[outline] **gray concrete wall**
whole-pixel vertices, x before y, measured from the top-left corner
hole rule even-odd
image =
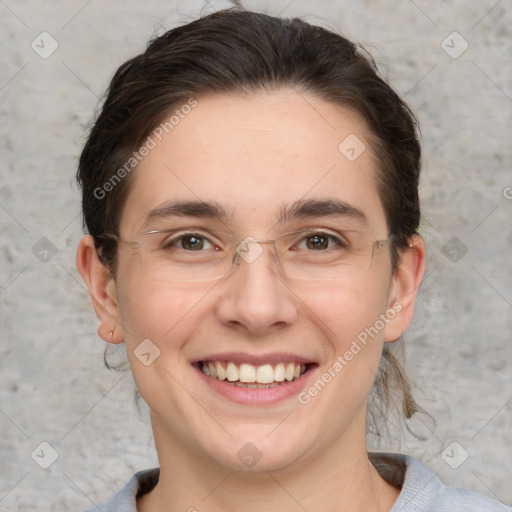
[[[0,211],[1,239],[0,301],[1,305],[0,511],[78,511],[107,498],[137,470],[157,465],[145,409],[140,419],[132,400],[134,386],[128,373],[107,372],[102,363],[103,342],[94,334],[97,323],[85,289],[74,266],[75,249],[80,238],[79,195],[73,178],[86,126],[113,72],[125,59],[143,50],[148,37],[198,16],[204,3],[200,0],[90,1],[7,0],[0,2],[1,65],[0,70]],[[512,257],[512,198],[511,145],[512,79],[511,56],[512,4],[510,0],[462,1],[307,0],[245,1],[245,7],[285,16],[301,16],[368,43],[384,74],[420,117],[425,155],[421,192],[424,216],[422,231],[429,245],[429,270],[422,288],[414,325],[405,336],[407,366],[416,383],[417,398],[437,419],[436,431],[428,433],[425,441],[395,434],[378,449],[398,450],[421,457],[447,483],[474,489],[512,504]],[[227,2],[213,2],[203,12],[227,6]]]

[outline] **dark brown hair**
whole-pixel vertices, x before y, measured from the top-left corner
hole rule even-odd
[[[417,123],[409,108],[379,76],[374,61],[362,48],[338,34],[296,18],[284,19],[231,7],[171,30],[151,41],[146,51],[122,64],[113,77],[99,115],[91,131],[80,158],[77,178],[83,192],[83,217],[102,261],[115,274],[116,241],[102,235],[118,233],[118,226],[131,181],[132,172],[118,172],[140,147],[151,133],[172,110],[194,98],[209,95],[239,94],[244,95],[290,87],[300,92],[311,93],[332,104],[353,109],[365,120],[370,132],[371,145],[378,162],[377,186],[385,211],[392,248],[393,271],[397,268],[401,248],[407,247],[412,236],[417,233],[420,217],[418,186],[420,167],[420,146],[417,135]],[[391,388],[399,391],[406,418],[419,410],[412,397],[409,383],[398,360],[385,346],[380,372],[376,381],[381,402],[388,405]]]

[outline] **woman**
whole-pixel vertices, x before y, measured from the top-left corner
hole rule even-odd
[[[420,152],[413,115],[390,87],[379,78],[370,59],[343,37],[297,19],[286,20],[231,8],[170,31],[151,42],[146,52],[123,64],[113,78],[106,100],[81,156],[78,176],[83,192],[83,212],[88,231],[78,249],[77,266],[88,287],[100,322],[98,333],[107,343],[125,343],[137,389],[149,406],[160,468],[137,473],[101,510],[124,511],[217,510],[365,510],[374,511],[507,510],[506,506],[474,492],[446,487],[416,459],[398,454],[367,454],[366,439],[369,397],[381,397],[381,407],[387,409],[386,397],[398,392],[407,418],[418,411],[402,369],[387,347],[409,327],[425,263],[425,246],[417,231],[419,220],[418,187]]]

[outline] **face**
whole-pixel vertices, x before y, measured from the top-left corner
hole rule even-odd
[[[254,261],[241,259],[239,265],[225,278],[203,282],[172,282],[151,278],[136,248],[120,243],[116,279],[107,284],[114,305],[113,315],[120,324],[137,387],[150,408],[156,444],[185,452],[189,459],[233,469],[249,469],[257,458],[256,469],[267,470],[298,467],[325,453],[346,452],[365,443],[366,400],[376,375],[384,339],[396,339],[405,324],[399,309],[400,286],[392,272],[388,249],[376,251],[367,272],[345,281],[294,280],[281,273],[272,244],[263,244]],[[275,239],[284,233],[306,228],[336,234],[341,226],[369,233],[372,241],[387,238],[386,219],[376,186],[376,159],[369,146],[367,128],[355,113],[335,107],[311,95],[282,90],[245,97],[221,96],[197,98],[197,106],[157,143],[134,172],[121,220],[119,237],[126,241],[140,240],[142,233],[170,228],[200,230],[203,235],[226,229],[239,241],[249,236],[259,240]],[[218,204],[226,213],[226,218],[170,214],[164,207],[175,201],[199,201]],[[297,201],[339,201],[350,207],[333,215],[320,208],[301,217],[290,215],[278,222],[283,209]],[[230,379],[251,379],[279,381],[269,387],[241,386],[220,378],[226,370]],[[355,160],[352,152],[338,148],[342,140],[355,135],[366,148]]]

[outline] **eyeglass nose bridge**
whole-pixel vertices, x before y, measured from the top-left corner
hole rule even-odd
[[[239,243],[235,250],[235,254],[233,260],[233,266],[237,266],[242,258],[246,263],[252,263],[263,253],[263,249],[260,244],[273,244],[275,249],[276,240],[257,240],[250,236],[248,236],[243,240]]]

